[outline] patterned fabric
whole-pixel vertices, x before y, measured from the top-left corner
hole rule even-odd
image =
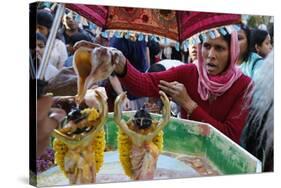
[[[76,12],[86,18],[90,20],[100,27],[104,27],[106,23],[107,12],[108,12],[107,8],[106,6],[94,5],[75,4],[66,4],[66,7]]]
[[[177,26],[176,11],[170,10],[145,9],[136,8],[109,7],[109,15],[107,20],[107,24],[106,29],[110,29],[133,30],[142,32],[147,33],[157,34],[163,36],[176,40],[178,40],[178,31]]]
[[[120,7],[76,4],[67,4],[66,7],[74,11],[88,19],[104,29],[115,30],[136,31],[150,34],[154,34],[169,38],[181,42],[199,32],[216,27],[237,23],[241,22],[241,15],[233,14],[212,13],[204,12],[182,11],[158,9],[138,8]]]

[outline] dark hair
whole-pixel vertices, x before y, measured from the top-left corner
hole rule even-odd
[[[45,10],[38,10],[36,18],[37,18],[37,24],[47,27],[49,29],[51,29],[53,21],[53,16],[52,14]]]
[[[171,59],[175,59],[181,61],[182,61],[182,57],[181,50],[178,51],[175,47],[172,47]]]
[[[251,31],[249,27],[248,26],[244,24],[240,24],[241,31],[242,30],[245,32],[247,41],[247,49],[245,55],[242,57],[242,61],[247,61],[250,55],[251,51],[250,46],[251,48],[250,43],[251,35]]]
[[[78,32],[74,33],[71,37],[70,35],[69,42],[69,43],[73,45],[77,42],[82,40],[86,40],[87,41],[92,42],[89,36],[88,36],[84,33],[81,32]]]
[[[154,64],[152,64],[148,70],[147,72],[159,72],[167,70],[166,69],[162,64],[156,63]]]
[[[228,44],[229,48],[230,47],[231,39],[231,34],[225,34],[227,35],[222,35],[223,40],[225,40]]]
[[[256,29],[252,31],[251,35],[251,39],[250,43],[251,47],[251,51],[256,52],[257,52],[255,46],[256,45],[261,46],[264,41],[268,35],[268,32],[264,30],[258,29]]]
[[[150,127],[152,123],[152,119],[151,116],[148,111],[143,108],[142,108],[135,113],[133,121],[138,128],[141,129],[145,129]]]
[[[38,32],[36,32],[36,40],[38,40],[43,41],[46,46],[47,39],[42,33]]]
[[[154,64],[155,62],[154,57],[159,53],[161,49],[160,48],[160,44],[154,40],[152,40],[150,39],[147,44],[147,45],[149,49],[150,60],[150,64]]]

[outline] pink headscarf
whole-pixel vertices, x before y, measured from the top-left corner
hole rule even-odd
[[[195,63],[199,74],[198,83],[198,91],[200,95],[201,99],[206,101],[211,96],[209,95],[219,96],[225,93],[232,85],[242,74],[242,73],[236,65],[236,62],[239,56],[239,45],[238,41],[237,32],[233,31],[231,35],[230,48],[230,64],[225,72],[219,75],[208,75],[205,66],[205,62],[204,62],[201,49],[202,49],[202,45],[198,45],[198,61]]]

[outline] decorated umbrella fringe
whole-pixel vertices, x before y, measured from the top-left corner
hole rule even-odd
[[[101,29],[97,29],[96,32],[97,36],[102,36],[102,37],[110,39],[114,36],[118,38],[125,38],[134,41],[138,40],[139,41],[145,40],[147,43],[149,39],[157,42],[161,42],[162,44],[167,45],[170,43],[174,44],[177,51],[181,49],[186,52],[188,49],[189,45],[196,45],[200,43],[205,42],[208,38],[212,38],[212,39],[229,34],[230,34],[234,31],[239,31],[241,26],[237,25],[226,25],[228,26],[223,26],[204,31],[201,32],[194,35],[180,43],[174,40],[158,35],[147,33],[135,31],[123,30],[107,30],[102,32]]]

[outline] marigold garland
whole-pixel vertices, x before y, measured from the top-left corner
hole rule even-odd
[[[96,171],[98,173],[104,161],[104,152],[106,143],[105,138],[105,133],[104,129],[102,129],[97,132],[96,131],[96,136],[94,138],[91,143],[92,147],[91,149],[92,149],[95,155]],[[55,137],[53,144],[53,148],[55,152],[55,162],[64,173],[65,175],[64,164],[64,160],[65,156],[69,149],[67,145],[61,141],[56,138]],[[81,112],[84,113],[88,113],[87,121],[90,122],[94,122],[100,115],[98,111],[94,108],[90,108],[92,109],[86,109]],[[86,149],[87,146],[83,148]]]
[[[132,142],[130,138],[119,128],[118,135],[118,145],[119,159],[124,170],[126,175],[131,178],[133,178],[132,165],[130,159],[130,153],[132,146]],[[153,138],[152,142],[156,145],[160,152],[163,150],[163,132],[162,130]],[[153,122],[152,129],[155,129],[156,125],[157,127],[158,122]]]

